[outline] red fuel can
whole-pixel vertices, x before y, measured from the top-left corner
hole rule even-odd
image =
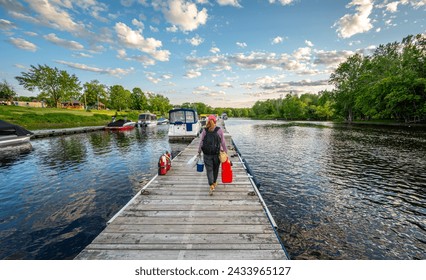
[[[228,160],[221,164],[222,166],[222,175],[221,173],[222,179],[222,183],[232,183],[232,178],[233,176],[231,162]]]

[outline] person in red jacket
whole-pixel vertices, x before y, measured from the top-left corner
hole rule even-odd
[[[227,153],[227,148],[225,140],[224,135],[223,129],[217,126],[216,123],[217,121],[215,115],[210,115],[207,120],[206,126],[203,130],[200,137],[201,138],[198,150],[199,157],[202,151],[203,152],[208,182],[210,186],[209,195],[213,195],[213,191],[217,185],[217,179],[220,165],[219,154],[221,150]]]

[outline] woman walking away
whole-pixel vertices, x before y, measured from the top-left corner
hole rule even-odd
[[[207,176],[210,187],[209,195],[213,195],[213,191],[217,185],[217,180],[219,169],[220,164],[219,155],[221,150],[227,153],[227,148],[224,136],[224,132],[220,127],[216,126],[216,118],[214,115],[210,115],[207,120],[205,128],[202,132],[198,151],[199,157],[202,151],[204,155],[204,162],[206,169]]]

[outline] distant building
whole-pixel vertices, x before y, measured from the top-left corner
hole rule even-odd
[[[7,105],[12,105],[12,104],[16,106],[26,107],[41,108],[46,108],[47,106],[45,102],[41,101],[28,101],[30,102],[24,101],[13,101],[12,103],[10,102],[9,101]]]
[[[84,104],[76,100],[70,100],[72,101],[61,102],[61,108],[70,109],[80,109],[84,110]]]

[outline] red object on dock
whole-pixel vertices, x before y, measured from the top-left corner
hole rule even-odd
[[[231,162],[228,160],[222,163],[222,183],[232,183],[232,178],[233,176]]]

